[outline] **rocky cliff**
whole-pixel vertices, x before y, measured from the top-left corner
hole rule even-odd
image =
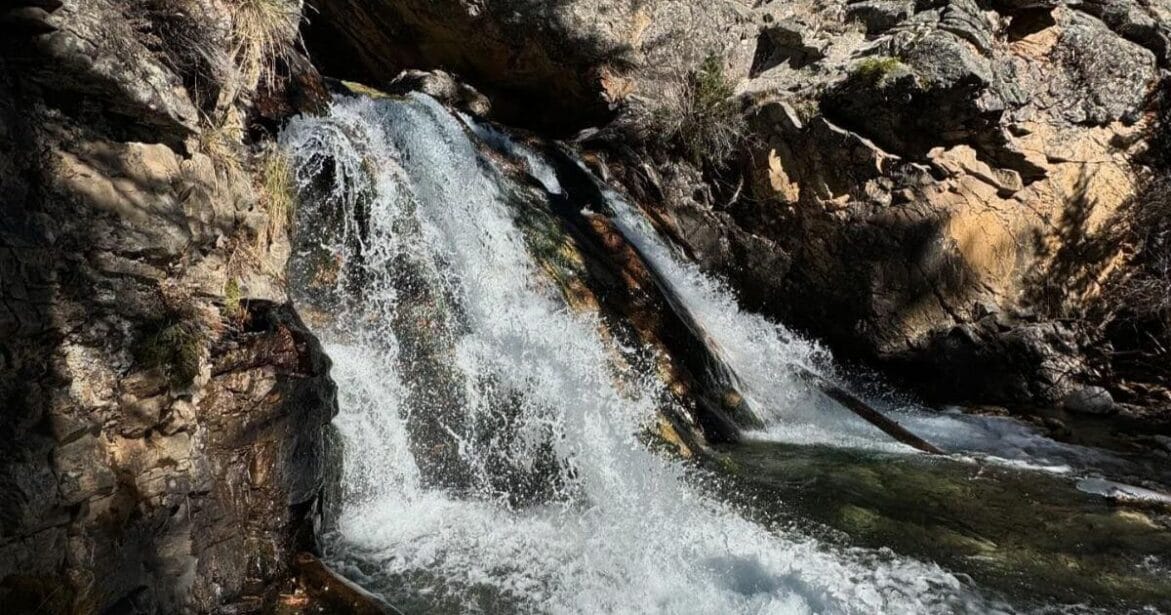
[[[938,400],[1158,414],[1171,403],[1165,369],[1127,370],[1119,357],[1132,351],[1158,363],[1159,342],[1134,349],[1105,333],[1124,300],[1112,290],[1136,268],[1133,206],[1160,171],[1149,152],[1157,127],[1156,97],[1171,58],[1171,6],[1159,0],[1005,2],[884,0],[805,2],[564,0],[556,3],[348,0],[325,3],[307,33],[311,49],[323,65],[375,84],[407,66],[451,69],[505,105],[496,110],[502,120],[585,131],[579,137],[701,263],[730,281],[747,304],[826,340],[841,356],[876,364]]]
[[[336,409],[328,358],[286,301],[283,273],[288,252],[286,167],[263,147],[265,122],[311,98],[311,88],[272,87],[293,82],[294,53],[248,46],[255,2],[68,0],[6,3],[0,11],[0,385],[0,603],[4,612],[250,612],[259,608],[264,590],[286,575],[294,552],[312,548],[327,466],[326,426]],[[276,44],[291,44],[301,12],[294,3],[279,22],[260,22]]]
[[[665,232],[737,289],[743,302],[829,342],[841,355],[883,367],[940,400],[1043,405],[1153,417],[1168,415],[1168,279],[1167,174],[1171,150],[1159,129],[1158,93],[1171,61],[1171,9],[1165,0],[898,0],[755,2],[728,0],[320,0],[305,27],[299,0],[11,0],[0,7],[0,602],[6,612],[252,612],[289,572],[294,552],[312,548],[329,472],[328,422],[336,409],[328,359],[287,301],[285,275],[293,207],[288,165],[268,141],[282,117],[323,102],[321,78],[297,45],[300,26],[315,62],[329,74],[384,86],[408,69],[444,69],[460,76],[407,73],[396,86],[433,88],[473,111],[556,136],[573,135],[595,169],[623,183]]]

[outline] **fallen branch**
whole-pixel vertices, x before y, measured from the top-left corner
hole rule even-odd
[[[895,421],[887,417],[859,398],[823,377],[803,367],[797,366],[798,372],[801,376],[829,397],[898,441],[930,454],[945,454],[942,450],[912,433]]]

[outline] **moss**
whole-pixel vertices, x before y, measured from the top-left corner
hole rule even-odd
[[[742,470],[741,466],[729,455],[720,454],[713,457],[716,461],[722,471],[728,474],[739,474]]]
[[[239,319],[243,313],[241,289],[236,278],[230,278],[226,284],[224,290],[224,313],[227,318],[234,320]]]
[[[878,83],[882,81],[898,69],[904,66],[900,60],[896,58],[887,56],[878,56],[864,59],[854,66],[851,71],[851,75],[857,78],[873,83]]]
[[[398,98],[375,88],[366,85],[361,83],[350,81],[342,81],[341,85],[352,94],[359,96],[365,96],[374,99],[385,99]]]
[[[140,364],[150,369],[161,369],[165,371],[172,387],[181,388],[190,385],[198,375],[203,344],[203,336],[200,325],[192,320],[177,320],[163,323],[156,331],[146,336],[138,346],[137,357]]]

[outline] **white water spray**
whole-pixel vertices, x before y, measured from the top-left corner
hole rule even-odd
[[[332,327],[319,331],[334,359],[342,410],[337,422],[345,441],[345,499],[337,537],[329,548],[334,562],[412,612],[689,613],[779,613],[986,612],[987,607],[966,585],[936,566],[877,551],[835,548],[789,530],[763,528],[693,490],[682,465],[648,451],[635,436],[654,416],[658,389],[649,375],[635,391],[617,391],[594,316],[572,313],[542,279],[515,224],[506,179],[480,155],[461,123],[430,98],[415,97],[405,100],[344,99],[336,102],[328,116],[293,120],[281,139],[307,188],[331,160],[329,201],[362,210],[363,225],[347,226],[360,240],[337,234],[319,246],[339,262],[335,293],[344,299]],[[425,485],[411,447],[412,398],[418,394],[400,352],[403,302],[393,264],[405,258],[434,277],[456,304],[458,326],[437,327],[449,343],[446,357],[464,379],[462,411],[471,419],[499,416],[516,425],[517,436],[498,440],[452,426],[461,458],[479,472],[493,472],[490,456],[502,453],[513,466],[536,466],[542,446],[550,447],[560,469],[558,492],[542,503],[517,506],[490,489],[466,494]],[[332,217],[324,199],[303,206],[301,224]],[[805,393],[783,391],[790,379],[778,371],[776,391],[767,393],[796,407]],[[346,287],[345,273],[355,267],[364,271],[362,288]],[[797,345],[786,360],[810,362],[814,349]],[[736,341],[720,340],[728,354]]]

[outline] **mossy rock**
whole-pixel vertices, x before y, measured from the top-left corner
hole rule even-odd
[[[202,329],[198,323],[192,320],[178,320],[163,323],[156,331],[146,336],[141,342],[136,353],[138,361],[141,365],[149,369],[161,369],[166,373],[171,387],[182,388],[190,385],[198,375],[204,340]]]
[[[852,78],[875,84],[882,84],[891,76],[901,71],[910,71],[898,58],[886,56],[868,57],[854,65],[850,73]]]

